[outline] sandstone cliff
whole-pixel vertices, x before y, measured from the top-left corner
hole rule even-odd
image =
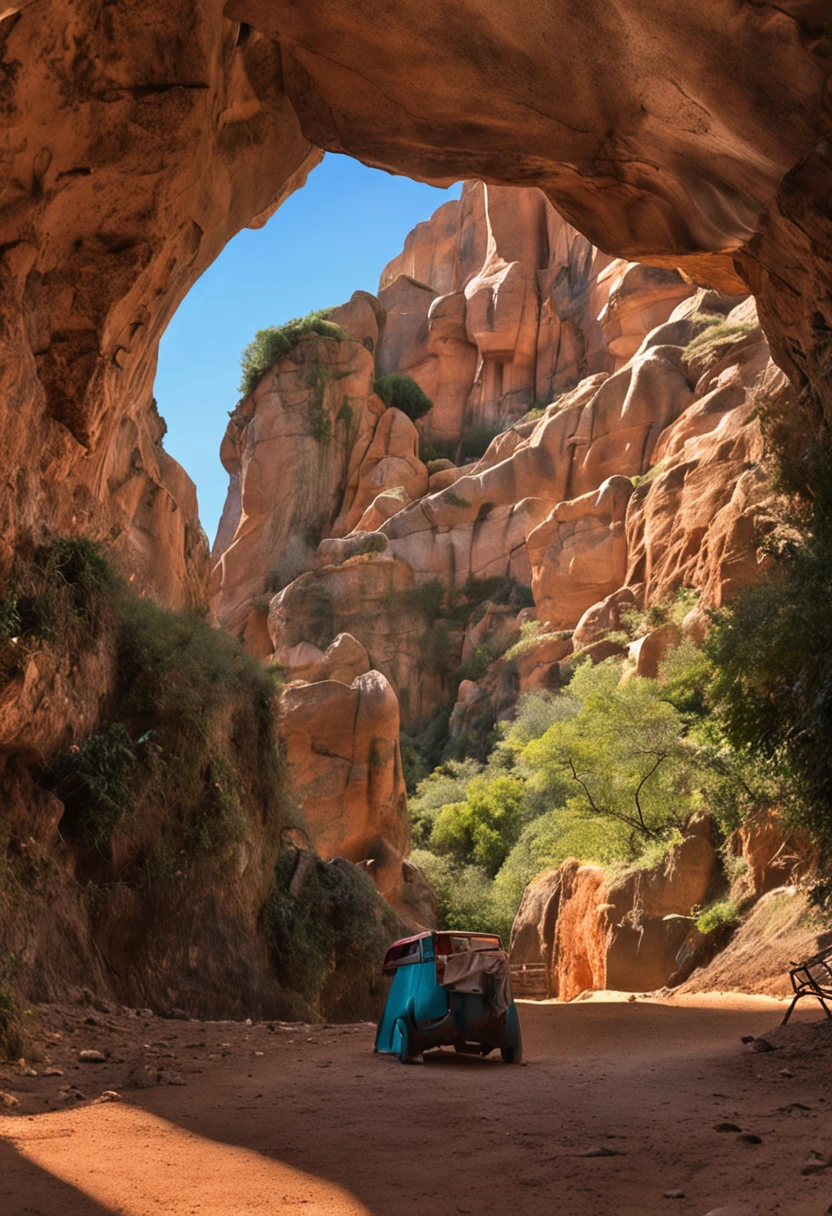
[[[345,461],[371,547],[317,567],[316,645],[323,652],[340,616],[360,619],[363,574],[373,568],[374,627],[436,578],[446,601],[416,596],[415,653],[393,654],[389,631],[356,639],[396,690],[412,689],[402,717],[413,723],[450,693],[448,677],[465,648],[470,598],[451,616],[450,593],[474,577],[509,577],[536,588],[535,610],[547,638],[534,679],[552,682],[562,641],[553,625],[588,609],[574,625],[585,646],[612,645],[592,632],[628,598],[640,604],[684,581],[717,604],[759,568],[759,534],[767,525],[751,394],[770,383],[766,346],[751,317],[728,319],[737,300],[710,298],[694,306],[723,315],[736,340],[687,358],[689,338],[675,331],[652,343],[630,310],[642,287],[678,285],[677,267],[694,281],[734,294],[752,286],[776,359],[803,392],[796,414],[817,449],[832,410],[827,370],[830,318],[828,91],[830,19],[825,3],[671,5],[646,21],[640,4],[570,6],[551,0],[532,16],[515,5],[410,3],[382,21],[370,0],[301,6],[277,0],[171,0],[137,8],[18,0],[0,14],[5,188],[0,200],[4,427],[1,572],[7,582],[55,536],[90,537],[107,545],[132,585],[186,608],[201,603],[205,555],[190,484],[163,452],[150,395],[158,337],[187,289],[240,226],[261,224],[328,148],[438,183],[463,175],[485,181],[437,223],[424,252],[415,238],[385,292],[393,322],[386,338],[373,306],[360,306],[362,333],[393,366],[402,350],[438,400],[437,429],[454,440],[471,421],[510,423],[529,404],[571,388],[572,396],[500,435],[473,470],[426,469],[405,426],[388,419],[366,470]],[[103,634],[92,647],[51,644],[11,655],[4,704],[4,780],[54,757],[69,739],[93,729],[113,691],[112,665]],[[309,629],[284,571],[281,611],[253,602],[270,587],[268,527],[251,493],[251,531],[246,534],[242,504],[229,510],[222,557],[240,526],[253,547],[229,557],[214,591],[255,654],[306,643]],[[593,291],[604,292],[607,257],[625,257],[618,295],[609,286],[607,352],[600,351]],[[233,474],[251,456],[240,415],[226,454]],[[332,459],[321,481],[323,528],[337,505],[326,497],[344,464]],[[512,232],[507,186],[524,186],[522,231]],[[597,254],[554,219],[543,196],[607,254]],[[557,616],[573,556],[581,594]],[[625,504],[621,477],[643,479]],[[644,261],[668,275],[632,268]],[[490,679],[511,699],[496,669]],[[731,477],[712,473],[726,459]]]

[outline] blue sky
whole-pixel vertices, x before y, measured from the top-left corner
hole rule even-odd
[[[227,477],[217,457],[228,414],[238,401],[239,355],[256,330],[317,309],[342,303],[358,288],[375,292],[382,267],[401,250],[406,234],[447,199],[460,196],[460,184],[445,191],[366,167],[345,156],[327,154],[302,189],[290,197],[262,230],[242,230],[190,290],[161,340],[154,392],[169,429],[164,441],[167,451],[181,463],[196,483],[202,523],[212,542],[227,489]]]

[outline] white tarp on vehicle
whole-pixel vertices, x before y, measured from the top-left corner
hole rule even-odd
[[[489,951],[471,950],[450,955],[446,960],[443,985],[462,993],[481,993],[486,996],[492,1013],[498,1017],[506,1014],[511,1002],[510,971],[508,955],[502,951]]]

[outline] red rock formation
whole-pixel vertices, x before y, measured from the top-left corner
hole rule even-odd
[[[629,358],[647,331],[664,320],[690,288],[675,271],[628,267],[603,255],[559,216],[539,191],[508,189],[466,181],[459,202],[444,204],[427,223],[419,225],[407,240],[404,251],[385,268],[380,279],[379,302],[384,312],[378,356],[380,373],[403,370],[415,378],[434,401],[434,409],[420,427],[434,439],[458,441],[471,427],[494,428],[519,417],[536,402],[547,402],[588,375],[616,368],[615,356],[625,349]],[[614,340],[610,348],[600,322],[610,314],[604,325]],[[613,307],[608,301],[611,286],[621,304]],[[622,331],[638,337],[628,339],[619,337]]]
[[[302,818],[317,854],[326,860],[340,855],[354,862],[370,859],[376,863],[375,879],[383,895],[395,888],[401,877],[401,863],[409,848],[407,804],[399,747],[399,716],[396,695],[380,672],[370,671],[357,677],[349,686],[334,679],[288,686],[280,700],[280,732],[285,745],[290,787],[301,808]]]
[[[706,903],[719,876],[718,858],[711,842],[711,821],[708,817],[692,820],[686,837],[653,869],[632,869],[612,877],[599,868],[569,860],[556,870],[540,875],[526,890],[511,931],[511,962],[545,966],[547,995],[570,1001],[589,989],[644,991],[664,986],[678,967],[676,956],[692,927],[691,912]]]

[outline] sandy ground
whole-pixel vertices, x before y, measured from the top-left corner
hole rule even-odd
[[[0,1069],[0,1089],[18,1100],[0,1121],[0,1213],[4,1216],[251,1216],[272,1212],[388,1216],[640,1216],[644,1213],[817,1216],[832,1209],[832,1111],[832,1038],[809,1002],[790,1033],[774,1032],[785,1006],[766,997],[698,996],[662,1002],[597,994],[590,1002],[520,1004],[527,1062],[520,1067],[444,1051],[415,1068],[372,1054],[373,1028],[182,1022],[67,1006],[41,1013],[52,1034],[36,1078]],[[776,1050],[758,1054],[739,1041],[744,1034],[769,1036]],[[105,1063],[78,1063],[78,1052],[89,1047],[108,1055]],[[104,1090],[116,1090],[120,1100],[94,1101]],[[64,1076],[43,1076],[50,1064]]]

